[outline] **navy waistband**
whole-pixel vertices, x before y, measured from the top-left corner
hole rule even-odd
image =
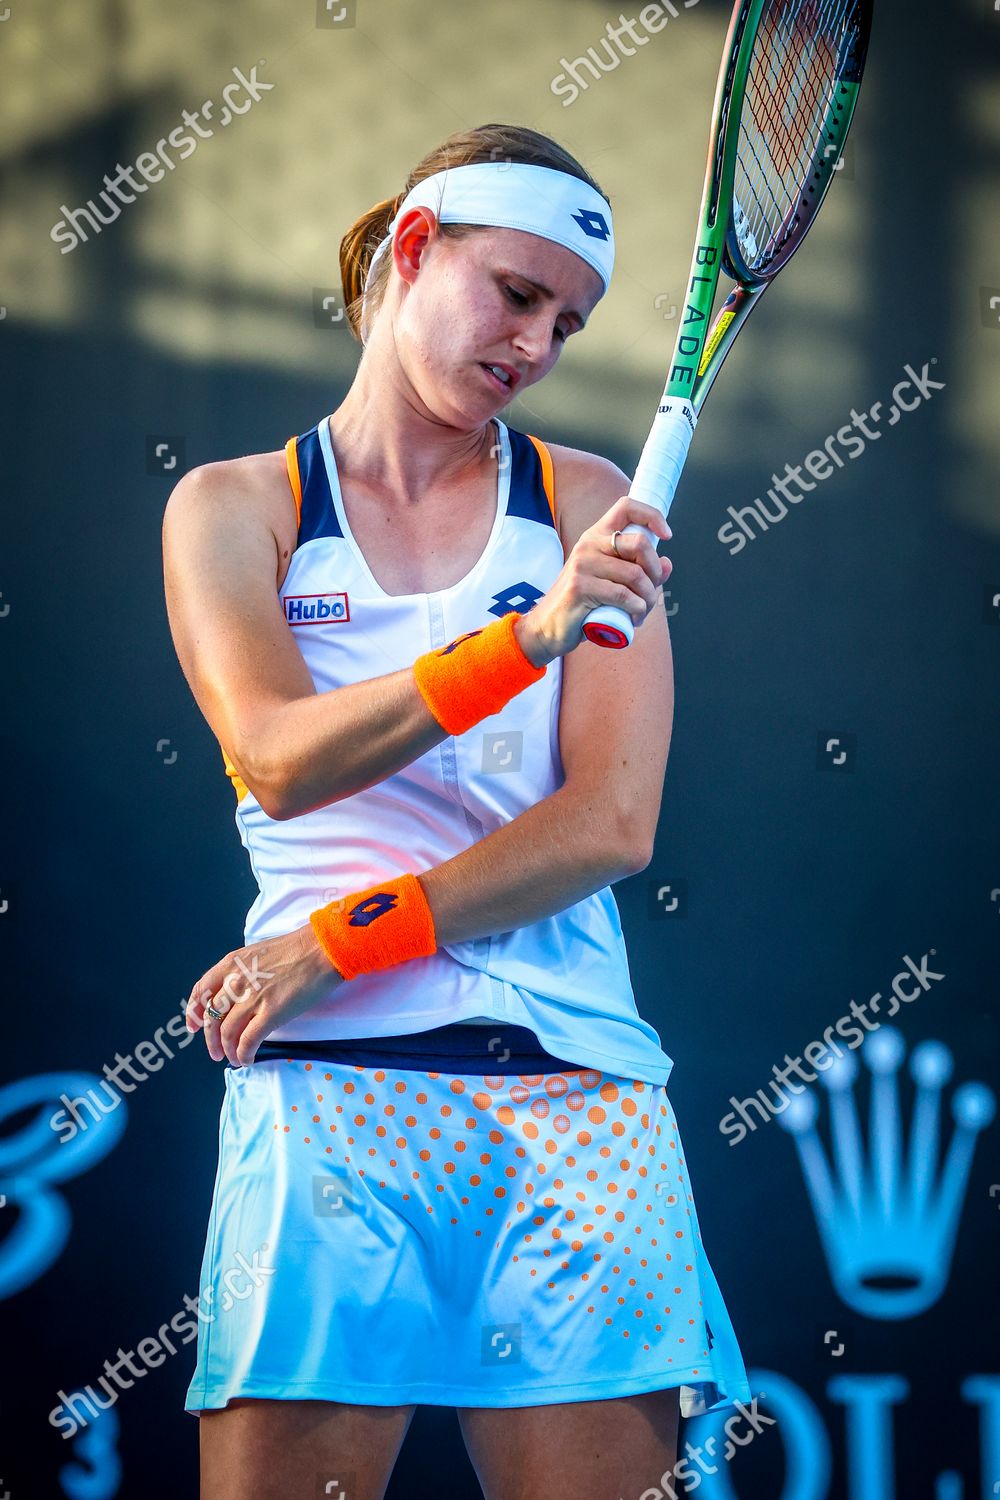
[[[424,1031],[391,1036],[312,1041],[262,1041],[254,1060],[302,1059],[449,1073],[532,1074],[581,1069],[584,1065],[556,1057],[545,1050],[531,1028],[508,1024],[486,1025],[454,1023]]]

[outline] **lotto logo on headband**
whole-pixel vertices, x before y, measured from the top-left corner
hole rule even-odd
[[[293,627],[312,624],[341,622],[350,620],[348,594],[343,592],[300,596],[286,596],[284,600],[285,619]]]
[[[576,214],[571,216],[585,234],[591,237],[607,241],[610,233],[607,222],[600,212],[589,210],[581,210]]]

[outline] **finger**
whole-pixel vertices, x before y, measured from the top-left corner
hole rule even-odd
[[[259,1045],[272,1028],[273,1023],[265,1011],[260,1010],[253,1013],[244,1027],[236,1048],[236,1053],[239,1064],[245,1066],[254,1062]]]
[[[230,969],[233,954],[226,955],[201,976],[191,990],[186,1009],[186,1016],[189,1020],[189,1029],[196,1030],[201,1025],[204,1007],[221,988]]]
[[[614,536],[602,546],[602,552],[607,556],[629,561],[633,567],[639,567],[649,580],[652,589],[658,589],[663,583],[663,572],[659,555],[654,544],[644,532],[638,530],[622,532]],[[634,588],[651,602],[651,597],[641,583]]]
[[[215,1045],[214,1037],[218,1027],[233,1003],[223,989],[213,992],[206,990],[198,993],[189,1003],[186,1019],[192,1032],[203,1029],[210,1052]],[[209,1012],[212,1008],[220,1014],[213,1017]]]
[[[613,540],[620,554],[629,558],[643,568],[655,588],[662,583],[664,577],[661,558],[653,542],[642,532],[622,532]]]
[[[206,1046],[213,1061],[220,1062],[225,1056],[222,1038],[222,1028],[229,1018],[230,1011],[235,1009],[223,994],[219,993],[212,997],[210,1005],[221,1014],[215,1017],[205,1012],[203,1023],[203,1029]]]
[[[239,1045],[244,1033],[256,1014],[254,1007],[249,1001],[234,1006],[220,1027],[220,1044],[224,1055],[233,1066],[237,1067],[245,1065],[239,1054]]]
[[[662,511],[658,507],[646,505],[641,502],[632,502],[641,506],[642,514],[639,519],[658,536],[668,540],[672,535],[672,529]]]
[[[221,1034],[223,1026],[236,1006],[241,997],[232,995],[229,989],[229,981],[225,981],[222,987],[209,997],[202,1010],[202,1024],[206,1045],[210,1055],[214,1061],[221,1061],[225,1055]]]
[[[642,621],[654,603],[658,585],[654,587],[639,564],[602,553],[599,569],[588,582],[589,590],[600,605],[613,605],[625,609],[638,621]]]
[[[189,1031],[195,1032],[203,1026],[205,1018],[205,1010],[207,1006],[213,999],[213,991],[204,985],[204,981],[199,981],[187,1003],[185,1017]]]
[[[657,535],[666,539],[673,535],[664,513],[658,507],[625,495],[618,503],[625,506],[628,521],[646,526]]]

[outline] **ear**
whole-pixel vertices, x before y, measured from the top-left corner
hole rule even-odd
[[[412,286],[418,274],[423,253],[428,244],[437,236],[438,222],[432,209],[415,206],[408,211],[397,228],[392,249],[395,267],[403,280]]]

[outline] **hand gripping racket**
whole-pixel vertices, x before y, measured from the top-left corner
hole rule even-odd
[[[628,494],[668,513],[683,468],[700,409],[735,338],[762,295],[799,246],[820,207],[837,170],[860,87],[870,31],[872,0],[738,0],[732,16],[717,85],[702,203],[687,292],[667,381]],[[616,606],[598,606],[587,614],[582,633],[598,645],[621,649],[632,641],[635,627],[629,613]],[[736,284],[709,327],[721,271]],[[621,534],[642,530],[655,546],[659,538],[646,527],[632,523]]]

